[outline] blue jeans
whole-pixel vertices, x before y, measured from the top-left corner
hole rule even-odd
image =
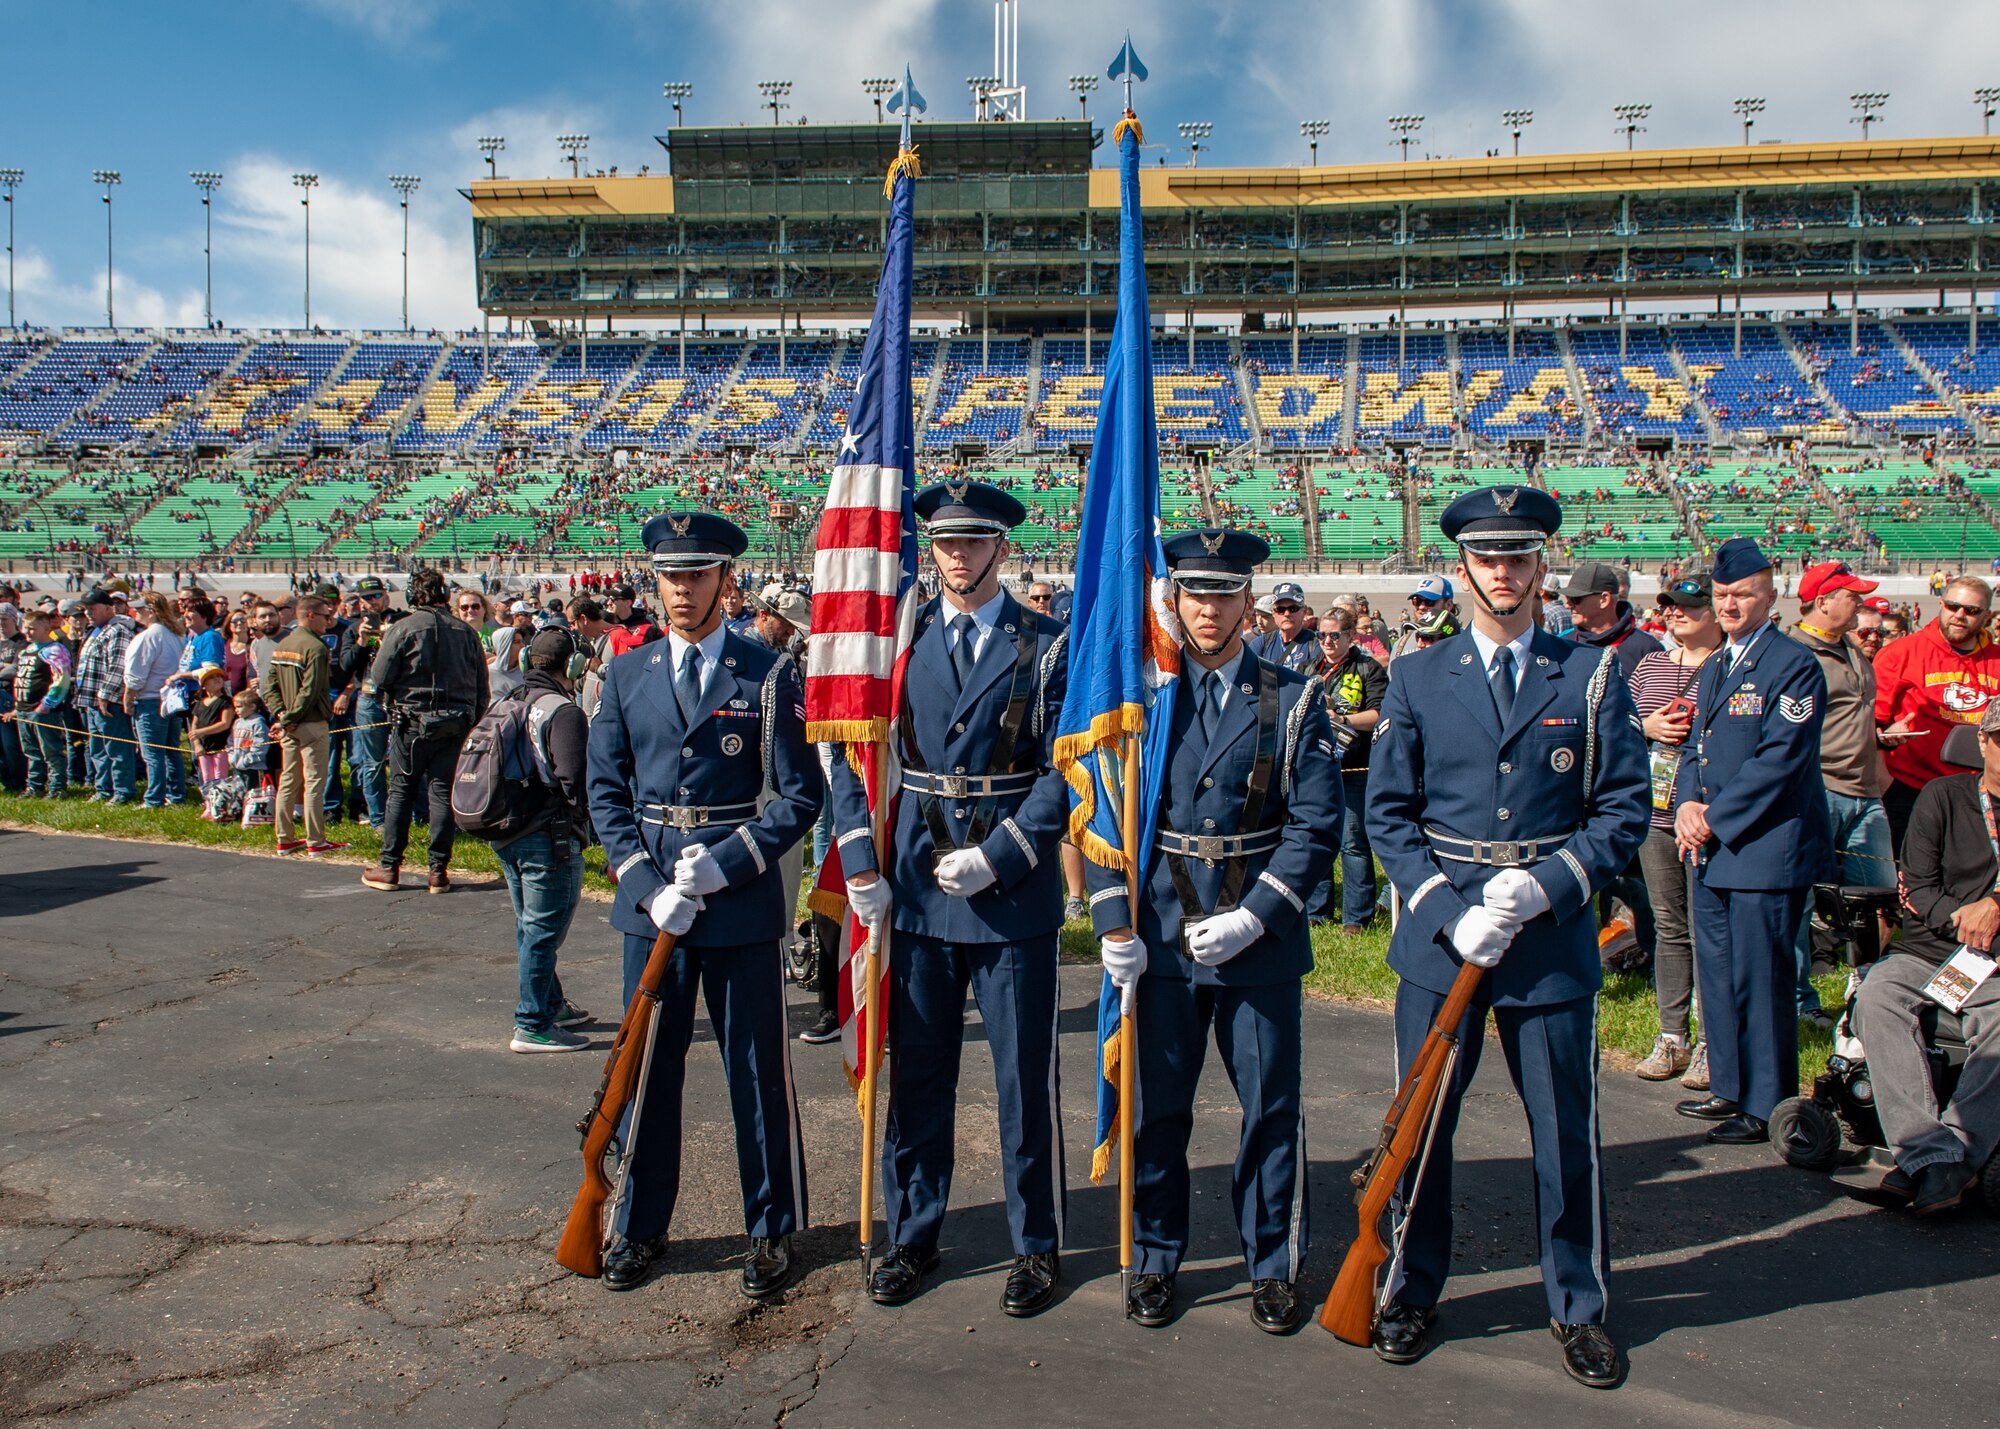
[[[19,729],[14,721],[0,722],[0,785],[11,791],[19,791],[25,786],[25,757]]]
[[[135,736],[141,743],[147,778],[144,804],[156,808],[187,802],[186,758],[180,749],[185,716],[162,717],[159,698],[135,700],[134,716]]]
[[[344,749],[351,749],[351,730],[354,720],[351,712],[345,715],[334,714],[328,722],[327,783],[323,803],[323,809],[328,822],[336,821],[345,815],[345,789],[341,774],[341,754]]]
[[[1342,771],[1343,808],[1338,863],[1341,921],[1346,926],[1364,926],[1375,914],[1377,888],[1372,851],[1363,820],[1366,797],[1367,769]],[[1331,869],[1307,901],[1307,915],[1315,920],[1329,917],[1334,903],[1335,870]]]
[[[354,775],[362,790],[369,824],[379,831],[384,823],[384,793],[383,770],[387,745],[386,711],[379,699],[360,693],[355,702],[349,759]]]
[[[44,794],[59,798],[66,792],[68,781],[68,729],[60,711],[46,712],[23,707],[16,716],[26,762],[26,792],[31,795]]]
[[[580,898],[583,872],[582,846],[572,837],[570,857],[558,863],[549,831],[530,834],[495,848],[504,876],[516,922],[518,977],[518,1002],[515,1015],[517,1028],[544,1034],[552,1029],[565,1001],[556,969],[557,953],[564,942]]]
[[[85,711],[86,725],[90,735],[90,779],[96,793],[108,801],[131,802],[136,798],[137,750],[130,741],[135,737],[132,717],[119,707],[107,712],[88,706]]]
[[[1898,881],[1893,857],[1888,816],[1882,799],[1840,794],[1829,790],[1826,794],[1839,882],[1848,885],[1894,885]],[[1812,958],[1810,908],[1802,918],[1794,947],[1797,967],[1797,1007],[1801,1015],[1821,1010],[1821,1001],[1809,978]]]

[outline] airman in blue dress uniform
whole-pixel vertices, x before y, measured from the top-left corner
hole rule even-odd
[[[1253,653],[1240,636],[1253,569],[1269,555],[1269,544],[1249,533],[1211,529],[1184,533],[1164,542],[1185,660],[1170,716],[1173,723],[1156,845],[1136,910],[1121,875],[1092,863],[1085,871],[1106,971],[1121,988],[1133,988],[1138,1051],[1134,1199],[1134,1272],[1126,1313],[1146,1327],[1165,1325],[1173,1316],[1176,1275],[1189,1247],[1190,1186],[1187,1156],[1195,1097],[1211,1030],[1244,1115],[1231,1192],[1252,1287],[1252,1321],[1269,1333],[1288,1333],[1301,1320],[1295,1287],[1307,1242],[1307,1184],[1302,1101],[1302,977],[1314,964],[1304,900],[1326,875],[1335,851],[1343,795],[1321,683]]]
[[[1796,938],[1809,884],[1831,868],[1832,844],[1819,756],[1827,689],[1820,662],[1807,648],[1783,634],[1770,618],[1777,599],[1771,562],[1751,539],[1738,537],[1718,546],[1712,572],[1714,606],[1728,640],[1718,658],[1707,662],[1698,681],[1688,760],[1676,785],[1676,839],[1695,871],[1690,903],[1704,1037],[1709,1049],[1710,1096],[1677,1104],[1680,1114],[1714,1123],[1707,1139],[1726,1144],[1764,1143],[1774,1105],[1797,1092]]]
[[[1065,692],[1067,633],[1058,621],[1023,608],[999,583],[1010,531],[1027,516],[1020,502],[992,485],[967,481],[930,486],[916,496],[942,592],[920,610],[906,671],[897,741],[903,779],[886,851],[874,847],[863,781],[843,759],[833,762],[829,782],[838,845],[852,909],[870,927],[893,926],[888,979],[889,1103],[882,1164],[890,1248],[870,1278],[870,1298],[889,1306],[912,1299],[935,1264],[954,1168],[954,1117],[968,986],[977,1004],[995,1069],[1008,1222],[1016,1255],[1001,1301],[1008,1315],[1034,1315],[1055,1298],[1066,1200],[1056,1043],[1058,939],[1064,904],[1058,849],[1069,811],[1067,784],[1048,759]]]
[[[663,1248],[680,1181],[682,1081],[698,995],[705,998],[727,1074],[749,1248],[742,1288],[754,1300],[777,1298],[793,1276],[790,1235],[806,1223],[807,1184],[792,1077],[780,941],[788,931],[796,890],[780,886],[779,858],[809,830],[822,803],[823,778],[805,738],[802,682],[790,658],[727,631],[720,606],[747,538],[733,523],[702,512],[654,517],[644,529],[669,627],[667,638],[618,656],[606,669],[599,710],[590,728],[588,784],[591,815],[619,884],[610,922],[624,937],[625,1001],[629,1004],[659,930],[678,936],[660,1001],[659,1026],[614,1201],[604,1283],[616,1291],[640,1284]]]
[[[1394,1364],[1415,1361],[1424,1351],[1449,1268],[1452,1233],[1452,1139],[1464,1091],[1477,1069],[1490,1009],[1510,1075],[1527,1111],[1534,1159],[1542,1271],[1551,1320],[1568,1372],[1585,1385],[1609,1388],[1621,1375],[1619,1351],[1604,1330],[1609,1258],[1598,1124],[1596,1010],[1601,978],[1593,895],[1627,866],[1648,829],[1649,787],[1644,748],[1625,683],[1611,656],[1549,635],[1532,624],[1530,600],[1546,573],[1541,551],[1562,520],[1557,502],[1533,487],[1494,487],[1467,492],[1445,509],[1440,529],[1461,548],[1457,578],[1474,596],[1471,628],[1396,659],[1371,754],[1366,828],[1402,903],[1388,958],[1400,978],[1395,1011],[1399,1078],[1406,1073],[1465,961],[1491,968],[1459,1033],[1457,1066],[1441,1097],[1428,1163],[1410,1173],[1391,1210],[1400,1236],[1374,1338],[1376,1353]]]

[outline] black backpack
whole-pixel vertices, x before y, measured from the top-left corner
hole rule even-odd
[[[450,799],[454,824],[459,831],[501,844],[522,833],[555,794],[545,733],[549,716],[566,700],[560,695],[545,692],[532,701],[519,694],[495,702],[468,732],[456,763]],[[542,711],[539,722],[532,717]]]

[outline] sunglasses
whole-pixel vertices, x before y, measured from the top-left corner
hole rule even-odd
[[[1285,603],[1283,604],[1274,604],[1273,609],[1274,613],[1297,613],[1303,608],[1296,604]]]
[[[1881,628],[1854,631],[1854,638],[1859,641],[1882,641],[1885,637],[1885,633]]]
[[[1319,639],[1324,643],[1332,643],[1349,638],[1350,632],[1336,630],[1320,632]]]
[[[1989,607],[1982,605],[1969,605],[1946,600],[1941,602],[1944,609],[1963,615],[1971,615],[1983,618],[1989,614]]]

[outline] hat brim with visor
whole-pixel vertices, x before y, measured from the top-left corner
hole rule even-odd
[[[656,572],[704,570],[731,563],[747,549],[748,537],[732,523],[707,513],[669,513],[648,521],[640,539],[649,552],[652,567]]]

